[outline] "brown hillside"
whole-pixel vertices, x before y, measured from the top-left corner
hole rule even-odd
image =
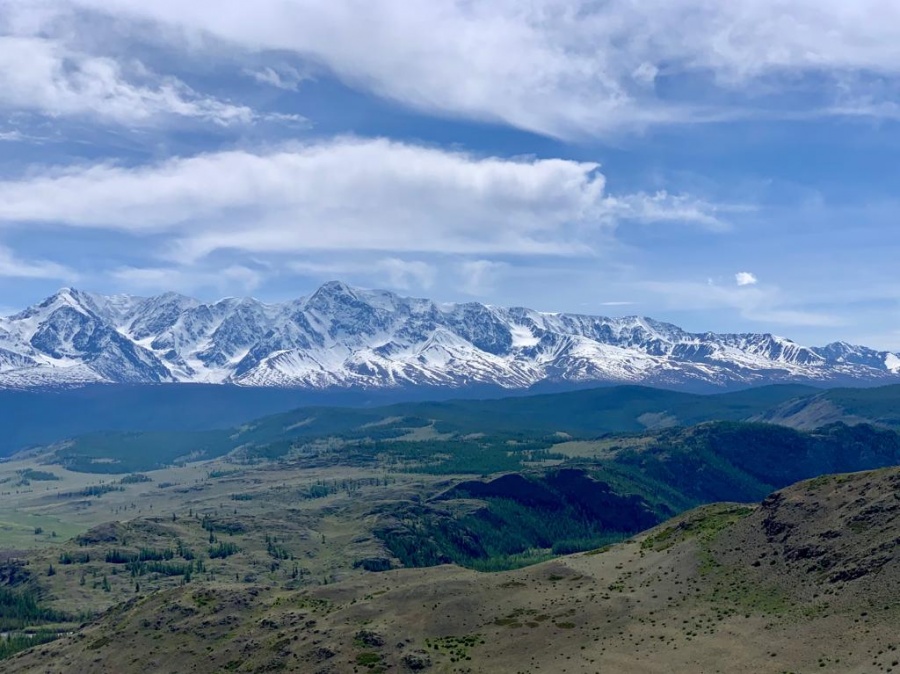
[[[604,550],[580,554],[513,572],[482,574],[449,566],[374,573],[296,593],[257,585],[196,583],[128,601],[74,635],[3,662],[6,672],[297,672],[323,674],[358,672],[558,673],[636,672],[900,672],[900,545],[900,468],[811,480],[773,494],[757,507],[724,504],[697,509],[626,543]]]

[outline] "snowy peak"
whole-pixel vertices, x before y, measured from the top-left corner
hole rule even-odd
[[[174,293],[167,293],[156,297],[148,298],[140,302],[129,311],[125,318],[127,325],[127,332],[135,339],[139,340],[158,335],[172,328],[184,315],[200,306],[199,302],[190,298]]]
[[[11,317],[0,319],[0,386],[53,386],[99,381],[145,383],[171,381],[314,388],[338,387],[465,386],[480,383],[518,389],[544,382],[598,383],[603,382],[722,386],[792,381],[882,383],[900,380],[900,355],[839,342],[815,349],[772,334],[689,333],[674,325],[639,316],[616,318],[488,306],[479,303],[437,304],[431,300],[406,298],[384,290],[363,290],[332,280],[305,297],[271,306],[252,299],[228,298],[209,304],[172,292],[153,297],[95,295],[68,288]]]
[[[26,320],[36,316],[49,315],[59,310],[67,309],[85,315],[92,315],[98,308],[94,300],[89,294],[68,288],[63,288],[38,304],[28,308],[21,312],[10,317],[10,320]]]
[[[90,294],[68,288],[64,288],[42,302],[0,322],[0,384],[16,386],[66,384],[96,381],[132,382],[136,383],[168,381],[172,379],[167,367],[150,351],[119,333],[115,324],[122,311],[133,305],[120,297],[110,298]]]
[[[817,353],[827,360],[838,363],[863,365],[876,367],[885,360],[886,355],[893,355],[871,349],[867,347],[849,344],[845,342],[834,342],[823,347],[816,349]]]

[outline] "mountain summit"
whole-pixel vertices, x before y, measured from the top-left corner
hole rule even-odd
[[[310,295],[280,304],[230,298],[207,304],[172,292],[147,298],[123,295],[103,296],[66,288],[36,305],[0,321],[0,387],[24,387],[74,385],[95,382],[124,383],[194,382],[309,388],[435,386],[460,388],[473,385],[492,385],[515,390],[543,383],[634,383],[720,387],[790,381],[832,383],[889,383],[900,380],[900,355],[842,343],[813,349],[770,334],[697,334],[638,315],[620,318],[539,312],[524,308],[502,308],[475,303],[441,304],[425,299],[403,298],[389,291],[356,289],[340,282],[327,282]]]

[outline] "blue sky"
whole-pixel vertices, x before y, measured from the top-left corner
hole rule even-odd
[[[484,1],[230,0],[5,0],[0,12],[0,309],[16,310],[67,284],[96,292],[150,294],[172,289],[204,299],[243,294],[274,301],[302,295],[328,279],[450,301],[472,301],[611,315],[644,314],[699,331],[770,331],[815,345],[840,339],[900,351],[900,169],[900,4],[887,0],[733,0]]]

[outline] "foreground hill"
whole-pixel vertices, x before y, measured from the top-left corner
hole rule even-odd
[[[279,304],[231,298],[208,304],[170,292],[156,297],[101,296],[67,288],[16,315],[0,319],[0,385],[23,388],[104,382],[127,383],[195,382],[306,388],[316,390],[415,386],[453,388],[487,385],[524,390],[539,383],[637,383],[715,389],[780,382],[850,383],[863,384],[896,382],[900,376],[900,355],[842,343],[814,348],[769,334],[689,333],[676,326],[636,315],[622,318],[542,312],[520,307],[506,308],[473,303],[447,304],[329,282],[306,297]]]
[[[73,635],[28,651],[4,663],[6,671],[15,673],[93,671],[140,672],[300,671],[321,673],[409,671],[486,673],[541,672],[888,672],[897,669],[900,623],[900,561],[895,554],[900,536],[900,468],[819,478],[774,493],[757,506],[707,505],[618,545],[504,573],[484,574],[449,566],[363,574],[343,582],[293,592],[268,585],[223,582],[197,583],[131,599]]]

